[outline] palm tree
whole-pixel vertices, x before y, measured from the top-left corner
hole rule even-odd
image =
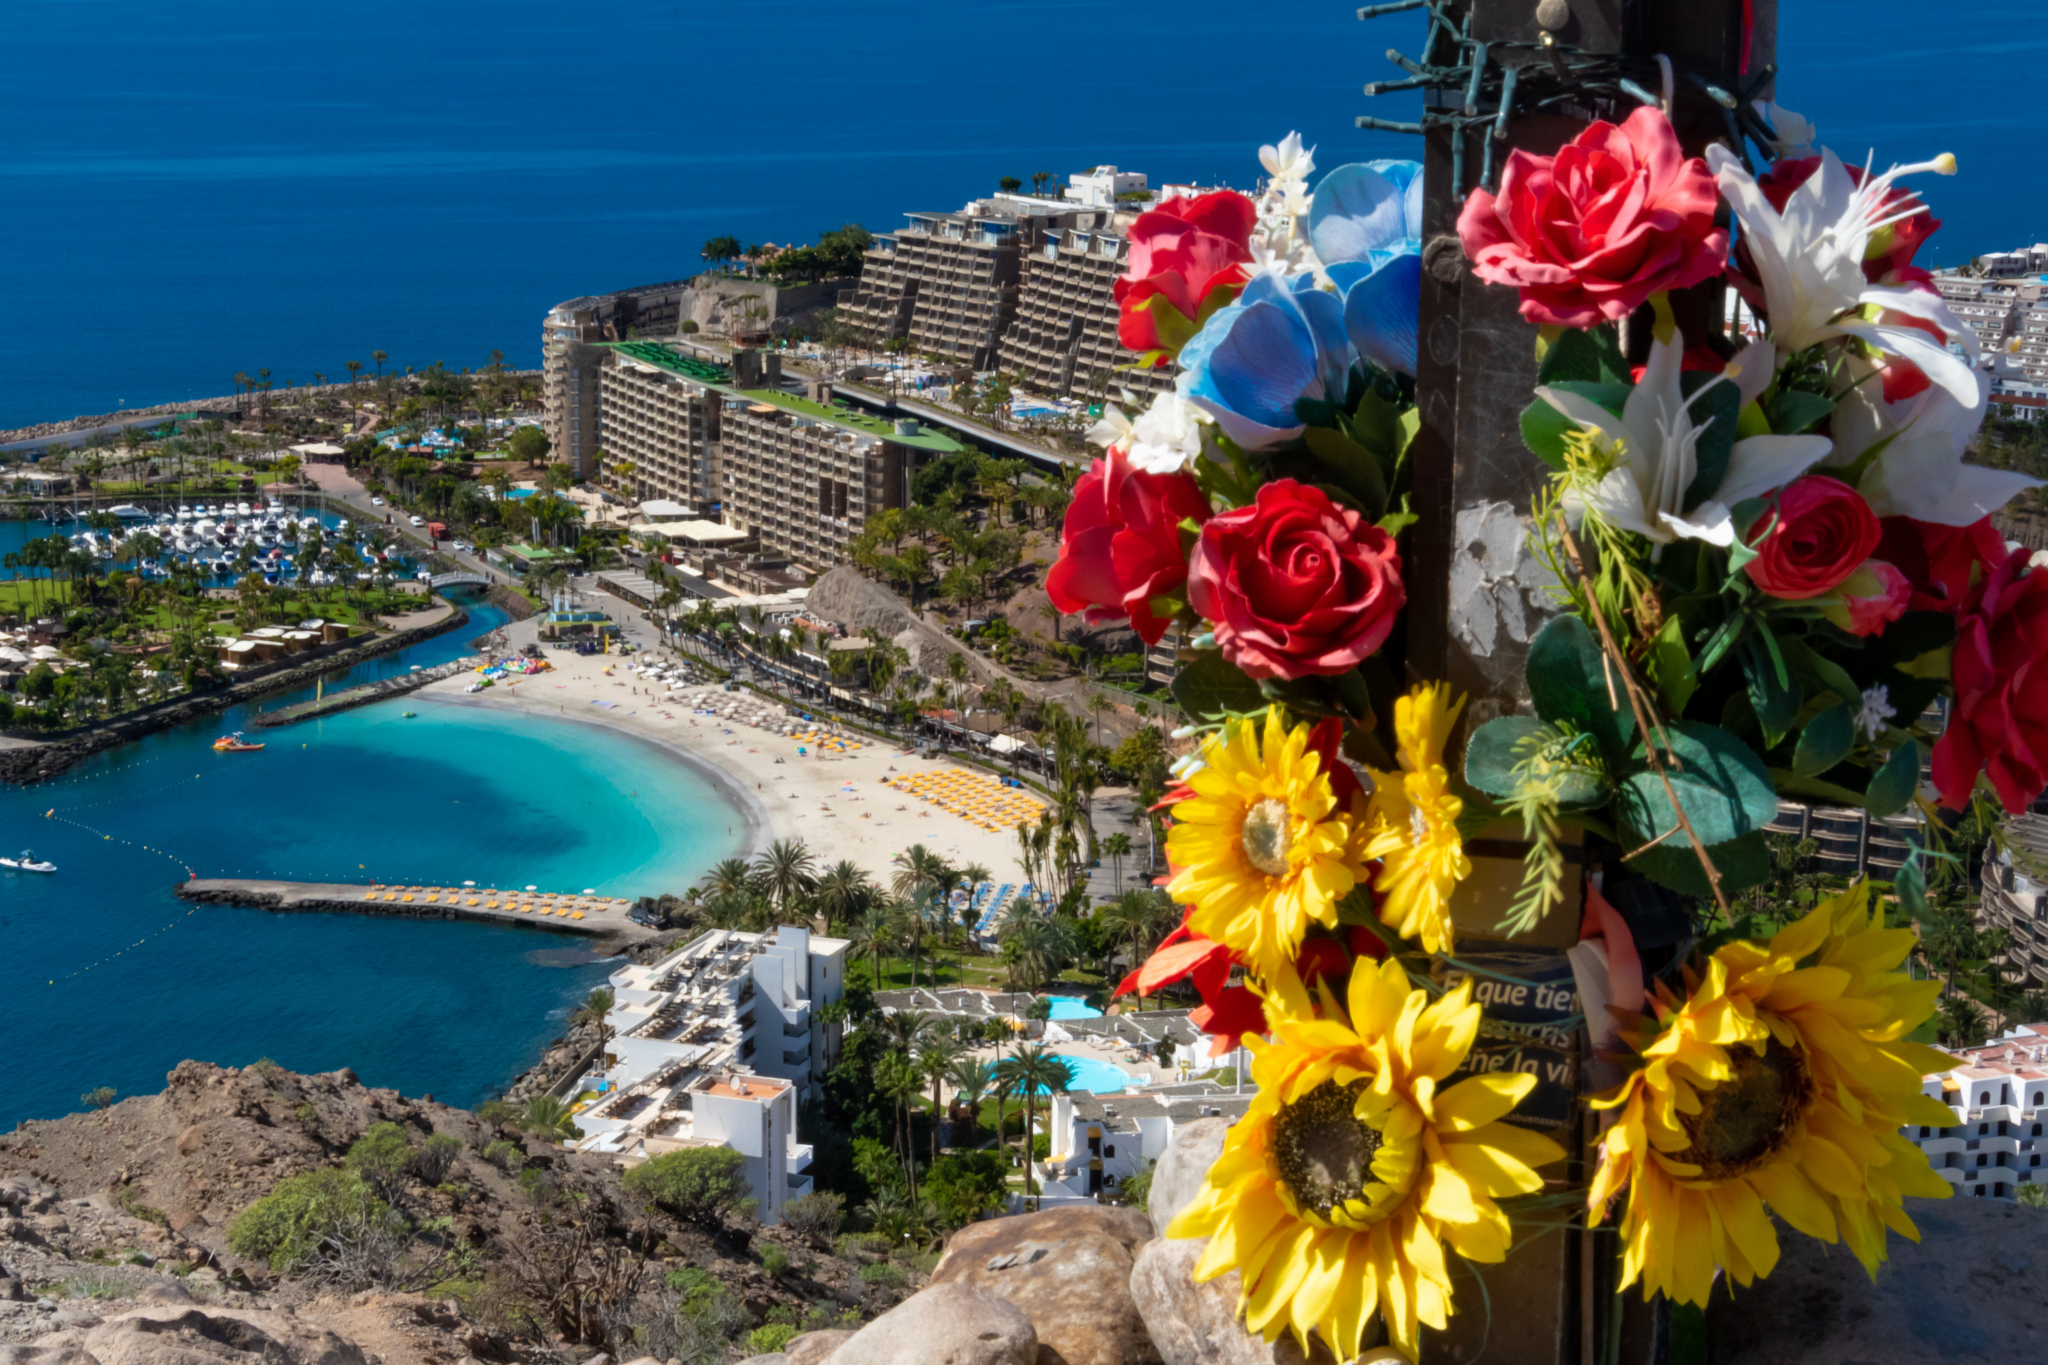
[[[706,899],[716,896],[731,896],[742,895],[753,888],[753,871],[743,859],[729,858],[716,863],[700,880],[699,887]]]
[[[969,1136],[971,1142],[975,1132],[979,1106],[990,1094],[995,1083],[995,1069],[994,1064],[965,1056],[956,1059],[948,1070],[945,1079],[955,1088],[954,1110],[965,1109],[969,1115]]]
[[[879,991],[885,987],[882,965],[884,955],[893,944],[893,928],[886,910],[881,906],[871,902],[850,932],[850,952],[856,959],[863,953],[872,954],[875,989]]]
[[[614,1003],[614,994],[610,988],[600,987],[592,990],[585,1000],[572,1015],[570,1021],[572,1027],[595,1025],[599,1038],[598,1055],[600,1069],[609,1069],[606,1050],[613,1033],[606,1018]]]
[[[918,902],[931,897],[947,867],[942,859],[919,842],[893,856],[892,863],[897,869],[891,879],[891,891],[911,903],[914,910],[919,909]]]
[[[529,1097],[518,1117],[519,1127],[528,1133],[561,1142],[571,1141],[582,1136],[582,1132],[574,1122],[570,1107],[559,1098],[546,1094]]]
[[[922,1094],[923,1071],[906,1052],[892,1052],[885,1055],[874,1067],[874,1081],[879,1092],[890,1097],[895,1103],[898,1120],[896,1148],[905,1170],[907,1184],[911,1197],[915,1199],[916,1187],[915,1161],[910,1148],[910,1100]]]
[[[1074,1073],[1070,1064],[1041,1045],[1020,1046],[1014,1058],[1007,1059],[1015,1085],[1022,1094],[1026,1109],[1026,1124],[1024,1129],[1026,1194],[1034,1193],[1031,1165],[1036,1093],[1041,1089],[1054,1093],[1065,1093],[1074,1082]]]
[[[952,1039],[936,1035],[929,1035],[917,1052],[917,1063],[931,1085],[932,1113],[933,1119],[930,1144],[932,1161],[936,1162],[939,1154],[938,1119],[941,1112],[941,1084],[947,1077],[954,1063],[962,1055],[959,1046]]]
[[[865,871],[848,860],[841,860],[816,878],[813,895],[813,902],[823,923],[823,932],[830,934],[834,922],[852,919],[864,905],[873,891]]]
[[[757,884],[765,891],[780,913],[785,911],[791,899],[814,890],[817,881],[812,871],[816,860],[799,839],[775,840],[754,864]]]
[[[384,365],[388,358],[387,352],[380,349],[372,351],[372,358],[377,368],[377,376],[381,378]]]
[[[1117,832],[1104,838],[1101,845],[1102,852],[1110,855],[1113,861],[1114,876],[1120,890],[1122,886],[1121,869],[1121,859],[1133,851],[1133,842],[1127,833]]]

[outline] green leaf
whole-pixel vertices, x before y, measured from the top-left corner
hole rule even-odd
[[[1764,414],[1774,435],[1796,435],[1810,431],[1829,416],[1835,407],[1834,401],[1822,395],[1800,390],[1780,390],[1762,402]]]
[[[1818,689],[1830,692],[1842,703],[1860,703],[1861,690],[1846,670],[1839,664],[1816,651],[1805,640],[1788,635],[1777,642],[1789,666],[1805,680],[1818,684]],[[1807,695],[1810,700],[1815,689],[1807,688]]]
[[[1376,524],[1389,535],[1398,537],[1408,526],[1420,520],[1418,515],[1409,510],[1409,500],[1407,494],[1402,494],[1395,509],[1380,518]]]
[[[1838,704],[1819,711],[1802,730],[1793,755],[1793,770],[1803,777],[1817,777],[1843,761],[1852,749],[1855,737],[1853,716],[1846,705]]]
[[[1225,712],[1246,713],[1261,710],[1268,702],[1257,683],[1223,658],[1220,652],[1202,652],[1179,669],[1171,688],[1174,700],[1185,714],[1204,720],[1219,720]]]
[[[1756,632],[1746,642],[1742,658],[1749,699],[1763,729],[1767,747],[1774,746],[1797,724],[1804,692],[1773,649],[1767,627],[1758,621]]]
[[[1862,807],[1865,802],[1865,794],[1841,785],[1816,778],[1803,777],[1789,769],[1773,768],[1769,770],[1778,791],[1787,796],[1810,796],[1850,807]]]
[[[1689,848],[1672,848],[1673,840],[1668,840],[1627,860],[1627,865],[1665,886],[1684,894],[1705,900],[1712,897],[1712,889],[1697,855]],[[1707,851],[1721,877],[1723,891],[1730,895],[1768,880],[1773,872],[1768,843],[1761,831],[1753,831],[1721,844],[1709,846]]]
[[[1714,725],[1678,720],[1666,726],[1672,749],[1665,758],[1671,793],[1657,773],[1640,763],[1618,786],[1617,805],[1625,831],[1636,845],[1666,834],[1659,845],[1690,849],[1692,843],[1682,827],[1667,835],[1679,822],[1670,797],[1673,791],[1700,840],[1710,848],[1764,827],[1777,815],[1777,795],[1768,772],[1754,752],[1726,730]]]
[[[1699,684],[1698,674],[1686,645],[1684,624],[1676,614],[1667,618],[1652,644],[1650,662],[1666,709],[1673,715],[1681,715]]]
[[[1612,679],[1612,693],[1600,643],[1586,624],[1575,615],[1561,615],[1550,619],[1531,643],[1524,670],[1534,707],[1543,719],[1557,725],[1565,723],[1595,736],[1612,764],[1618,765],[1635,740],[1635,723],[1619,675]]]
[[[1309,675],[1292,680],[1269,678],[1257,684],[1265,700],[1280,703],[1296,716],[1307,718],[1334,716],[1370,727],[1377,723],[1363,678],[1355,671],[1340,675],[1330,676]]]
[[[1402,410],[1382,397],[1374,387],[1365,386],[1358,403],[1348,420],[1350,434],[1359,444],[1378,458],[1383,465],[1391,465],[1400,452],[1401,440],[1399,419]]]
[[[1690,511],[1718,491],[1726,475],[1735,439],[1741,405],[1740,392],[1733,383],[1714,382],[1715,377],[1695,372],[1681,377],[1681,390],[1691,395],[1687,408],[1694,423],[1703,427],[1695,444],[1696,474],[1683,499],[1683,510]]]
[[[1895,750],[1871,780],[1865,799],[1865,807],[1873,817],[1879,818],[1895,814],[1906,807],[1917,790],[1920,772],[1920,762],[1917,742],[1909,738]]]
[[[1515,746],[1535,735],[1543,724],[1531,717],[1507,716],[1489,720],[1472,733],[1465,752],[1464,773],[1466,781],[1475,788],[1499,800],[1508,800],[1514,796],[1520,784],[1513,771],[1520,759]]]
[[[1539,368],[1538,383],[1548,385],[1569,381],[1627,383],[1631,369],[1620,351],[1617,337],[1613,328],[1602,326],[1589,331],[1565,330],[1549,343]]]
[[[1540,396],[1530,403],[1521,414],[1520,427],[1525,446],[1553,469],[1565,468],[1565,439],[1577,429],[1577,425]]]
[[[1138,306],[1152,315],[1156,334],[1165,353],[1177,357],[1181,349],[1200,329],[1200,322],[1183,313],[1163,294],[1154,294]]]
[[[1618,383],[1566,381],[1547,386],[1561,392],[1575,394],[1605,409],[1619,421],[1623,407],[1634,388],[1626,382]]]
[[[1387,486],[1380,459],[1344,432],[1325,427],[1311,427],[1304,433],[1308,447],[1316,458],[1335,478],[1338,484],[1357,499],[1368,518],[1375,520],[1386,512]]]

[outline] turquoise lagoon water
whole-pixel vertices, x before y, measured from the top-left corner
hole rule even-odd
[[[1087,1056],[1055,1053],[1072,1068],[1074,1079],[1068,1089],[1093,1093],[1119,1093],[1132,1082],[1132,1076],[1116,1066]]]
[[[41,788],[0,787],[0,850],[32,849],[60,866],[55,877],[0,871],[0,876],[0,1125],[77,1110],[79,1093],[106,1084],[125,1095],[159,1090],[166,1072],[184,1057],[242,1066],[264,1055],[302,1072],[352,1066],[365,1082],[468,1105],[494,1094],[561,1032],[566,1011],[609,971],[566,937],[470,924],[184,906],[172,890],[186,875],[527,885],[634,895],[681,889],[714,860],[740,851],[746,827],[708,783],[666,753],[589,725],[440,704],[412,697],[269,733],[261,754],[215,754],[216,735],[247,725],[246,709],[160,734],[94,759]],[[477,601],[468,627],[328,681],[331,688],[453,658],[503,615]]]

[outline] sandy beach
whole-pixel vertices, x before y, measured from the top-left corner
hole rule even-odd
[[[530,677],[502,679],[481,694],[464,693],[475,675],[465,673],[430,685],[413,695],[421,702],[472,706],[598,725],[659,745],[712,775],[752,815],[755,852],[777,838],[800,837],[823,867],[848,859],[886,886],[895,854],[920,842],[954,865],[981,864],[997,883],[1022,883],[1013,821],[992,831],[885,784],[890,777],[951,772],[978,785],[994,786],[985,771],[939,759],[927,759],[859,733],[847,733],[845,753],[723,718],[696,714],[696,708],[740,700],[777,713],[781,702],[750,692],[722,693],[713,684],[668,691],[631,671],[631,666],[665,656],[649,651],[627,656],[583,656],[547,648],[551,671]],[[534,636],[534,624],[526,621],[507,630],[515,647]]]

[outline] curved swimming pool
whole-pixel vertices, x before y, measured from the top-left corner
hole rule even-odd
[[[1053,1055],[1068,1063],[1074,1074],[1068,1090],[1094,1093],[1119,1093],[1135,1079],[1130,1074],[1111,1064],[1087,1056],[1057,1053]],[[1048,1093],[1042,1086],[1038,1093],[1042,1095]]]

